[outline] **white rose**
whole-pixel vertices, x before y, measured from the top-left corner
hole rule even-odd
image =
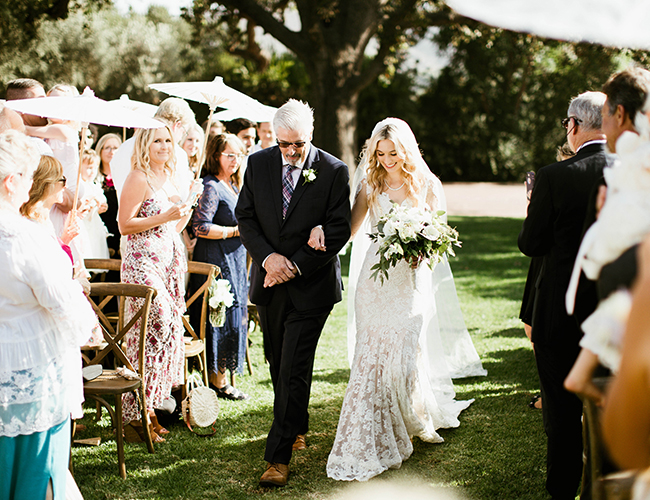
[[[407,223],[403,223],[400,228],[398,226],[398,232],[401,239],[406,240],[410,240],[415,239],[418,231],[416,229],[412,224]]]
[[[396,232],[396,226],[392,219],[388,219],[390,220],[387,220],[383,228],[383,231],[387,238],[388,237],[394,235]]]
[[[441,234],[439,230],[433,225],[427,225],[422,232],[423,236],[428,239],[432,241],[436,241],[440,236]]]

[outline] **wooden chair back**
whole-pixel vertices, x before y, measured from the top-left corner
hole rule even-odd
[[[209,288],[215,279],[221,272],[218,266],[207,263],[192,261],[188,261],[188,274],[206,275],[206,279],[202,286],[197,289],[193,294],[186,299],[186,310],[189,311],[189,309],[197,300],[201,300],[201,305],[200,328],[198,334],[192,326],[187,315],[183,315],[183,324],[185,329],[191,336],[193,340],[205,340],[206,323],[209,312]]]
[[[122,345],[125,335],[133,328],[137,321],[141,319],[139,330],[139,352],[144,352],[144,345],[146,337],[147,323],[151,303],[156,294],[156,290],[150,286],[124,283],[91,283],[90,302],[99,319],[104,339],[107,345],[97,352],[94,358],[88,360],[88,364],[100,364],[111,352],[120,364],[144,377],[145,366],[143,356],[139,356],[139,366],[135,368],[125,354]],[[129,297],[143,299],[142,305],[128,322],[124,325],[125,300],[119,300],[120,308],[118,326],[114,325],[104,313],[102,308],[114,297],[121,299]],[[97,302],[92,298],[97,297]]]
[[[110,353],[114,355],[116,364],[120,364],[137,373],[139,378],[133,380],[122,377],[113,370],[106,370],[97,378],[84,383],[84,394],[106,408],[110,415],[116,434],[119,473],[122,478],[126,478],[126,471],[123,439],[122,406],[122,395],[130,392],[135,394],[140,408],[140,419],[143,425],[144,438],[149,452],[154,453],[153,444],[149,430],[146,395],[144,384],[146,367],[144,355],[149,311],[156,292],[154,288],[143,285],[119,283],[99,283],[92,283],[89,300],[98,317],[105,343],[92,359],[85,358],[88,364],[94,365],[101,364]],[[139,319],[138,367],[134,367],[124,352],[122,345],[126,333],[135,328]],[[118,297],[120,306],[118,327],[104,313],[103,309],[113,297]],[[126,299],[143,299],[133,317],[127,322],[124,318]],[[115,396],[112,404],[104,397],[108,395]]]
[[[84,259],[84,264],[87,269],[99,269],[111,271],[115,271],[119,272],[121,269],[121,259]]]

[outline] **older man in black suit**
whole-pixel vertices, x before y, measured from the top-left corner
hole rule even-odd
[[[564,298],[581,240],[590,194],[601,176],[607,160],[604,149],[605,137],[601,129],[601,112],[606,96],[598,92],[586,92],[571,100],[567,116],[562,122],[566,130],[568,143],[577,154],[572,158],[543,167],[538,171],[527,214],[518,241],[520,250],[529,257],[543,257],[542,269],[538,281],[532,323],[532,334],[542,394],[544,425],[547,436],[547,489],[554,499],[574,499],[580,481],[582,469],[582,432],[581,425],[582,403],[577,396],[564,389],[563,383],[575,361],[580,349],[579,343],[582,333],[575,318],[567,315]],[[595,308],[595,295],[592,304],[582,304],[586,309]]]
[[[277,111],[273,121],[278,145],[258,152],[249,157],[244,183],[236,211],[241,237],[254,262],[251,273],[250,298],[258,307],[264,339],[264,351],[269,364],[275,394],[273,422],[267,440],[265,458],[269,465],[259,481],[261,486],[285,486],[287,481],[292,450],[305,447],[304,435],[308,429],[308,406],[315,351],[324,324],[334,304],[341,300],[342,284],[338,253],[350,237],[349,173],[346,164],[312,145],[313,115],[307,104],[294,100],[290,100]],[[314,249],[307,245],[311,229],[321,225],[326,235],[327,249]]]

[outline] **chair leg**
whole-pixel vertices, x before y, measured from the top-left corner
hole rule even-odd
[[[141,419],[144,433],[145,437],[145,442],[148,450],[152,455],[155,451],[154,450],[152,438],[150,430],[151,430],[149,415],[146,402],[145,389],[142,383],[138,390],[138,394],[136,394],[140,402],[141,410]]]
[[[183,383],[181,389],[181,400],[184,400],[187,395],[187,387],[189,372],[189,362],[187,356],[184,361],[184,378]]]
[[[120,476],[124,479],[126,479],[126,471],[124,449],[123,424],[122,417],[122,403],[121,394],[115,394],[115,420],[116,438],[118,458],[118,468]]]
[[[209,378],[208,373],[207,356],[205,347],[203,351],[200,355],[199,358],[201,361],[201,368],[203,376],[203,380],[206,387],[209,387]]]
[[[251,359],[250,357],[249,340],[248,335],[249,337],[249,333],[247,331],[246,348],[246,359],[248,370],[250,375],[253,376],[253,371]]]

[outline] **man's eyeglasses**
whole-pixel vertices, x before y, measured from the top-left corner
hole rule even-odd
[[[231,161],[235,159],[240,160],[245,155],[241,154],[235,154],[229,153],[231,154],[225,154],[221,153],[221,156],[225,157],[229,161]]]
[[[292,146],[293,146],[297,149],[301,149],[306,143],[306,141],[290,142],[278,141],[278,146],[282,149],[287,149]]]
[[[561,124],[567,131],[568,129],[572,119],[577,123],[575,124],[579,124],[583,121],[578,118],[574,116],[570,116],[561,120]]]

